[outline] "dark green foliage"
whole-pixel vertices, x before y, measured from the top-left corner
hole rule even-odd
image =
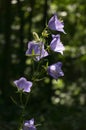
[[[29,79],[31,79],[32,70],[29,58],[25,57],[25,52],[27,48],[27,42],[33,39],[32,34],[33,31],[37,32],[40,35],[45,26],[52,14],[56,12],[59,18],[62,18],[64,22],[66,35],[61,33],[61,42],[65,45],[66,49],[63,57],[59,54],[54,54],[48,59],[50,64],[56,61],[63,61],[63,68],[65,76],[57,81],[53,80],[51,77],[47,77],[47,79],[36,83],[32,90],[26,113],[25,114],[25,119],[29,119],[34,117],[37,123],[41,123],[42,125],[36,128],[39,130],[86,130],[86,1],[84,0],[43,0],[0,0],[0,130],[14,130],[18,128],[18,123],[22,108],[19,107],[19,98],[18,94],[16,93],[16,89],[13,85],[13,81],[17,79],[22,76],[24,76]],[[18,106],[14,103],[17,100]],[[25,99],[25,95],[23,95],[23,99]],[[16,100],[13,102],[11,99]],[[38,64],[36,62],[35,66]]]

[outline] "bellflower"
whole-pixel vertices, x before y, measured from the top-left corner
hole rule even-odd
[[[59,53],[63,54],[63,52],[65,49],[63,45],[60,40],[60,35],[56,34],[58,35],[52,35],[52,39],[53,38],[50,44],[51,51],[52,50],[56,52],[60,52]]]
[[[23,130],[36,130],[36,127],[34,125],[34,119],[30,119],[32,120],[26,121],[25,120],[24,125]]]
[[[32,86],[32,82],[26,80],[26,78],[22,77],[18,80],[15,80],[14,83],[18,88],[19,90],[23,90],[23,92],[30,92],[30,90]]]
[[[40,42],[36,43],[38,42],[32,41],[28,43],[28,48],[26,52],[26,55],[32,55],[34,51],[35,60],[39,61],[41,58],[48,56],[48,52],[44,49],[44,43]]]
[[[64,23],[62,22],[58,19],[56,14],[53,14],[55,15],[51,17],[48,23],[48,27],[52,30],[59,31],[65,33],[64,28],[63,30],[64,26]]]
[[[47,70],[49,75],[53,77],[54,79],[58,79],[58,77],[63,76],[64,76],[64,74],[62,70],[61,71],[62,63],[60,62],[58,62],[56,63],[47,67],[49,68]]]

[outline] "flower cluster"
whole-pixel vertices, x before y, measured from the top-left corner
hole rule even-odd
[[[56,34],[59,32],[61,32],[65,33],[64,28],[63,30],[64,26],[64,23],[58,19],[56,14],[54,14],[51,18],[48,23],[48,26],[46,27],[50,34],[51,34],[52,38],[52,39],[49,46],[47,47],[45,47],[45,44],[41,38],[40,39],[36,33],[35,37],[36,36],[35,40],[28,42],[28,47],[26,51],[26,55],[29,56],[30,56],[37,62],[38,62],[43,58],[48,57],[46,56],[50,55],[48,51],[48,48],[53,51],[56,52],[61,53],[63,56],[63,52],[65,49],[60,39],[60,34]],[[48,74],[52,77],[57,80],[59,76],[64,76],[64,74],[61,68],[62,67],[62,63],[60,62],[56,62],[58,63],[55,63],[49,66],[47,66],[46,70]],[[33,84],[31,81],[26,81],[28,80],[24,77],[22,77],[19,79],[14,81],[14,83],[17,87],[20,92],[21,89],[21,92],[25,92],[29,93],[31,90],[31,88]],[[23,128],[23,130],[36,130],[36,127],[34,125],[34,119],[32,119],[28,121],[25,121]],[[49,37],[48,36],[48,31],[47,33],[45,36]],[[55,34],[52,34],[53,31],[55,31]]]

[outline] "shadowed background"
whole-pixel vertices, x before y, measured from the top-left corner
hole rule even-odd
[[[26,119],[35,118],[36,123],[40,123],[43,124],[36,129],[41,130],[51,130],[49,129],[56,130],[86,130],[86,1],[84,0],[43,0],[0,0],[0,130],[15,130],[17,127],[21,110],[12,100],[13,99],[19,102],[19,97],[13,84],[13,81],[23,76],[30,80],[31,74],[31,63],[30,59],[25,56],[25,52],[27,48],[28,41],[33,40],[32,32],[35,31],[40,35],[45,26],[46,23],[54,13],[58,13],[57,14],[59,18],[63,19],[65,25],[64,29],[67,34],[66,35],[61,33],[61,40],[64,45],[66,49],[63,56],[59,54],[53,54],[49,60],[50,64],[61,60],[63,64],[62,68],[64,72],[65,76],[60,78],[56,81],[52,78],[50,76],[46,78],[46,80],[37,83],[33,88],[32,94],[30,98],[30,103],[28,103]]]

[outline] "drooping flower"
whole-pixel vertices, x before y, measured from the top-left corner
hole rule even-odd
[[[65,33],[64,28],[63,30],[64,26],[64,23],[62,22],[58,19],[56,14],[54,14],[50,19],[48,23],[48,27],[52,30],[59,31]]]
[[[61,68],[62,67],[62,63],[60,62],[58,62],[52,65],[48,66],[47,70],[49,75],[53,77],[54,79],[58,79],[59,78],[57,77],[64,76],[64,74]]]
[[[26,121],[24,123],[23,130],[36,130],[36,128],[34,124],[34,119],[30,119],[32,120]]]
[[[59,53],[63,54],[63,52],[65,49],[63,45],[60,40],[60,35],[58,34],[56,35],[52,35],[52,39],[53,38],[50,44],[51,51],[52,50],[56,52],[60,52]]]
[[[18,89],[23,91],[24,92],[30,92],[31,91],[32,83],[31,81],[27,81],[26,78],[22,77],[18,80],[15,80],[14,83],[17,87]]]
[[[33,55],[33,51],[34,53],[35,60],[39,61],[41,58],[48,56],[48,52],[44,49],[44,43],[40,42],[36,43],[38,42],[32,41],[28,43],[28,48],[26,52],[26,55]]]

